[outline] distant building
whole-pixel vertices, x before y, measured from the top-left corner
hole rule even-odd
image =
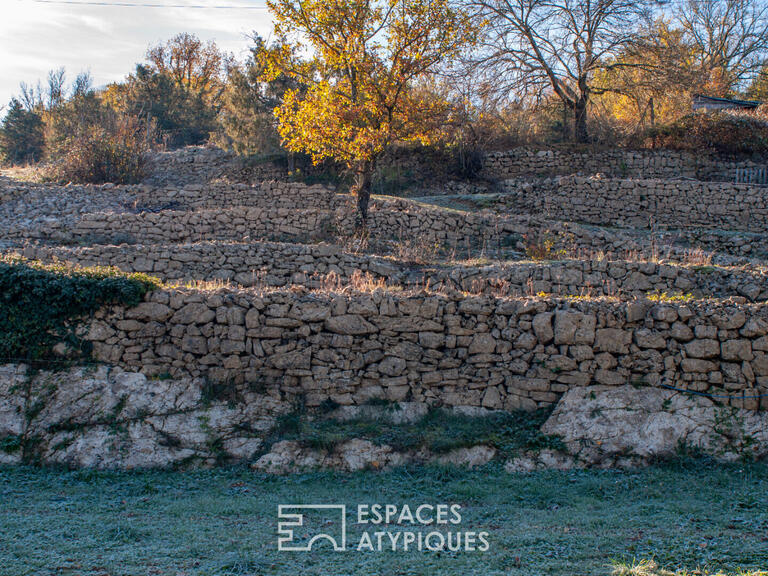
[[[697,94],[693,96],[692,108],[694,111],[699,110],[703,110],[710,112],[725,110],[748,110],[756,108],[762,103],[758,101],[742,100],[714,97]]]

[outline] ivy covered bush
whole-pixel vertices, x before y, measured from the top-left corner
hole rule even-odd
[[[0,256],[0,362],[17,362],[44,363],[52,357],[54,345],[63,341],[86,355],[90,352],[75,335],[72,321],[91,314],[103,306],[112,304],[137,305],[146,294],[157,286],[158,280],[142,274],[126,274],[115,268],[80,268],[62,264],[44,264],[27,260],[17,256]]]

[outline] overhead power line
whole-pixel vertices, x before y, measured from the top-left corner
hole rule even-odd
[[[261,11],[269,9],[265,6],[231,5],[179,4],[157,3],[153,2],[145,3],[136,2],[118,1],[112,2],[106,1],[90,0],[18,0],[42,4],[74,5],[85,6],[110,7],[152,8],[171,8],[194,9],[215,9],[238,10],[254,10]]]
[[[139,2],[96,0],[19,0],[33,3],[44,4],[69,5],[105,7],[153,8],[208,9],[241,10],[247,10],[264,11],[269,9],[265,6],[221,5],[214,5],[196,4],[192,5],[184,4],[171,4],[155,2]],[[685,3],[690,0],[665,0],[658,5],[661,7]],[[712,2],[717,0],[693,0],[694,2],[703,3]]]

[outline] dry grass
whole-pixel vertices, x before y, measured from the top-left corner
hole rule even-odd
[[[181,282],[166,284],[162,287],[171,288],[179,288],[179,287],[202,292],[212,292],[224,289],[233,289],[238,287],[230,281],[222,279],[202,280],[193,279]]]
[[[19,182],[28,182],[39,183],[43,181],[41,170],[35,165],[29,165],[25,166],[14,166],[0,170],[0,176]]]
[[[319,274],[312,276],[313,291],[317,293],[341,293],[356,292],[371,293],[378,290],[383,291],[402,291],[401,286],[396,286],[388,285],[384,277],[377,277],[367,271],[355,270],[348,279],[333,271],[323,275]]]
[[[681,263],[690,266],[711,266],[714,255],[714,252],[708,252],[700,248],[693,248],[695,249],[686,250],[681,257]]]
[[[433,239],[429,238],[425,235],[420,235],[413,238],[404,238],[401,236],[391,244],[392,251],[395,258],[403,262],[418,264],[425,264],[433,262],[437,259],[441,249],[440,244]]]
[[[474,279],[471,283],[468,293],[474,295],[482,295],[480,294],[490,295],[496,298],[501,298],[511,296],[511,285],[509,281],[502,278],[492,278],[486,278]]]
[[[524,235],[524,241],[526,246],[525,251],[527,257],[534,261],[549,260],[554,258],[553,249],[555,245],[555,239],[552,235],[542,232],[530,232]]]
[[[363,254],[371,251],[371,242],[370,231],[366,228],[358,228],[355,232],[350,235],[345,235],[337,234],[336,236],[335,243],[342,247],[343,250],[352,254]]]
[[[657,245],[651,245],[647,250],[636,249],[617,251],[610,251],[580,248],[580,249],[556,251],[554,255],[561,259],[589,261],[619,261],[643,263],[649,262],[675,264],[686,266],[710,266],[716,253],[699,248],[694,248],[681,251],[674,251],[671,244],[661,248]],[[546,257],[546,247],[535,246],[531,249],[536,252],[531,256],[531,260],[544,260],[553,258],[537,257],[543,252]]]

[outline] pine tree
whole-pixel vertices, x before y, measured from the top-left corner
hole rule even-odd
[[[16,164],[36,162],[42,157],[44,144],[43,123],[41,116],[35,111],[25,109],[19,100],[13,98],[10,103],[8,112],[0,125],[0,155],[5,163]]]

